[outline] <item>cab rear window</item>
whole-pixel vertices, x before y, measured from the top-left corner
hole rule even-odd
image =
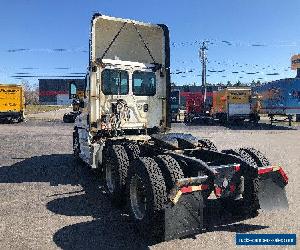
[[[102,92],[106,95],[124,95],[128,94],[129,84],[129,79],[128,72],[123,70],[108,69],[104,69],[102,72],[101,76],[102,80]]]
[[[154,72],[150,72],[134,71],[133,76],[132,74],[133,88],[133,94],[139,96],[154,96],[156,93],[156,79],[155,74]]]

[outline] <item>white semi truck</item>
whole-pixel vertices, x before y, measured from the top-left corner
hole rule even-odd
[[[206,203],[212,199],[218,199],[231,214],[244,214],[255,216],[259,208],[274,207],[287,204],[284,186],[289,182],[282,168],[271,165],[260,152],[252,148],[220,151],[208,140],[190,135],[170,132],[170,61],[169,32],[167,26],[147,24],[131,20],[116,18],[95,14],[91,20],[90,57],[86,85],[86,95],[84,101],[80,103],[81,113],[76,119],[73,135],[73,146],[74,156],[100,172],[108,194],[114,205],[126,206],[131,219],[144,236],[162,240],[166,240],[198,233],[206,227]]]

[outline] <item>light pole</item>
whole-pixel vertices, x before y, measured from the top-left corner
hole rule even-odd
[[[205,104],[207,92],[206,87],[206,61],[207,63],[206,50],[208,49],[205,44],[205,42],[203,42],[201,48],[200,46],[199,53],[200,61],[202,65],[202,94],[204,94],[204,104]]]

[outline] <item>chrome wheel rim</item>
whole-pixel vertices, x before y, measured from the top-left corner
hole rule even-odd
[[[115,189],[115,185],[113,176],[113,172],[111,164],[108,163],[107,162],[105,170],[106,169],[105,173],[106,177],[106,185],[110,193],[113,193]]]
[[[136,175],[131,179],[130,186],[130,199],[132,211],[134,215],[134,216],[137,220],[141,220],[144,218],[146,210],[146,201],[147,203],[145,187],[141,179],[141,178]]]

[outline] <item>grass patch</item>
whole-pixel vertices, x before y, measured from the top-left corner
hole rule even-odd
[[[69,107],[66,105],[27,105],[25,109],[25,115],[32,114],[40,113],[49,111],[53,111],[63,109]]]

